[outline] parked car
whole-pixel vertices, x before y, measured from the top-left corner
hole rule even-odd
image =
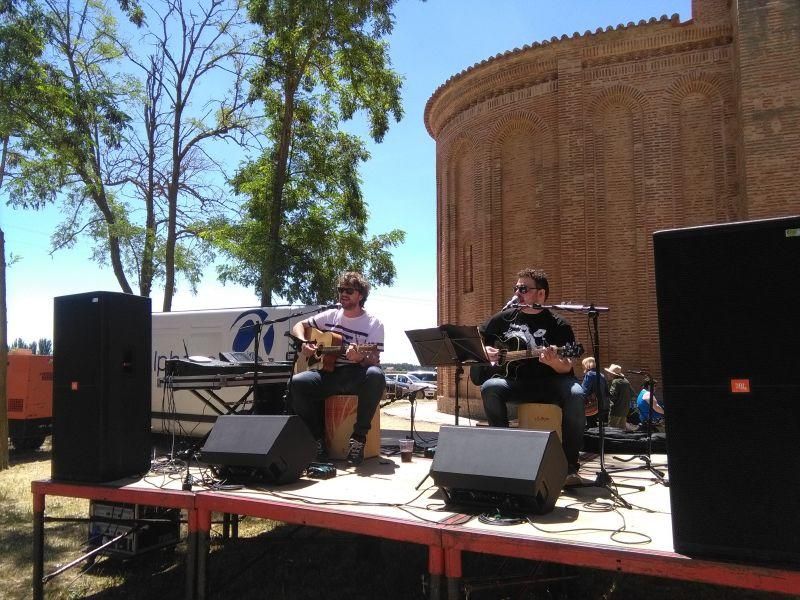
[[[409,392],[409,382],[399,382],[397,378],[397,374],[385,374],[386,384],[386,392],[387,398],[392,399],[400,398],[408,396]]]
[[[407,397],[423,398],[435,398],[437,388],[435,383],[431,383],[424,381],[409,373],[402,373],[394,375],[398,383],[407,385],[408,387],[406,394]]]
[[[412,375],[424,382],[435,384],[437,383],[437,372],[432,370],[415,370],[413,371],[409,371],[407,375]]]

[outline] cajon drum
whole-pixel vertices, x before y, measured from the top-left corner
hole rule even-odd
[[[333,459],[344,459],[347,455],[350,437],[355,423],[358,400],[357,395],[336,395],[325,398],[325,440],[328,456]],[[378,408],[373,416],[370,430],[367,435],[364,457],[369,458],[379,455],[381,438],[380,433],[380,409]]]
[[[562,410],[558,405],[539,403],[520,403],[517,408],[517,412],[520,429],[528,429],[546,431],[554,431],[557,433],[559,440],[562,440]]]

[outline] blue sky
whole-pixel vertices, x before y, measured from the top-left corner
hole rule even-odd
[[[682,21],[689,19],[692,0],[430,0],[400,0],[395,8],[396,26],[390,41],[393,67],[404,76],[403,97],[405,117],[399,124],[394,124],[381,144],[369,144],[371,159],[362,166],[363,191],[370,208],[370,229],[374,234],[398,227],[408,232],[405,244],[394,252],[398,275],[394,287],[375,290],[366,306],[382,318],[386,327],[385,362],[417,361],[403,331],[436,325],[435,144],[424,129],[423,116],[426,101],[448,78],[481,61],[502,52],[557,36],[678,13]],[[120,290],[110,269],[92,262],[87,244],[49,255],[49,237],[59,220],[57,205],[40,212],[13,210],[4,205],[7,198],[0,191],[0,225],[5,233],[7,258],[10,252],[22,258],[7,271],[8,343],[20,336],[28,341],[43,337],[52,338],[52,300],[54,296],[98,290]],[[173,302],[173,310],[252,306],[258,302],[251,290],[217,283],[213,268],[209,268],[196,297],[182,286]],[[164,291],[153,292],[153,307],[160,307]],[[348,129],[360,132],[358,121]]]

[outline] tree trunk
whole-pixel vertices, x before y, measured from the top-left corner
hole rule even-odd
[[[104,188],[100,183],[93,192],[93,200],[102,213],[106,222],[108,232],[107,236],[109,248],[109,253],[113,271],[123,292],[129,294],[133,293],[126,276],[122,264],[119,237],[113,233],[113,227],[116,223],[116,219],[107,201]],[[89,177],[84,180],[91,180]],[[95,180],[100,181],[99,177]]]
[[[286,92],[285,103],[285,110],[281,130],[277,161],[274,174],[270,212],[270,226],[268,250],[262,263],[261,282],[261,306],[272,306],[272,293],[275,288],[276,259],[280,250],[280,232],[284,213],[283,198],[283,190],[286,180],[286,176],[290,143],[292,134],[292,128],[294,101],[294,91]],[[291,91],[295,88],[290,86]]]
[[[7,365],[8,361],[7,354],[7,316],[6,293],[6,268],[4,238],[4,232],[0,228],[0,470],[8,469],[9,463],[8,426],[7,403]]]
[[[165,253],[165,282],[163,306],[163,312],[170,312],[175,286],[175,250],[177,234],[177,202],[180,177],[180,165],[181,161],[180,150],[180,128],[183,105],[178,101],[175,107],[173,123],[172,158],[172,169],[167,194],[168,208],[167,235]],[[182,98],[182,87],[178,85],[176,91],[176,98]]]
[[[144,297],[149,297],[152,290],[152,282],[154,274],[154,253],[156,238],[156,220],[154,206],[154,157],[151,150],[148,160],[148,174],[147,191],[145,195],[146,209],[146,213],[145,240],[140,271],[140,283],[139,281],[140,294]]]
[[[7,159],[9,136],[5,136],[2,140],[2,153],[0,156],[0,189],[2,189]]]
[[[133,293],[132,289],[129,284],[125,275],[121,257],[121,251],[119,243],[119,237],[110,233],[108,237],[110,256],[113,270],[123,292],[129,294]]]

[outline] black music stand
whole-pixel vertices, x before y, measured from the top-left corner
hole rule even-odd
[[[420,365],[431,366],[456,366],[455,379],[455,425],[459,426],[459,383],[464,371],[463,364],[489,364],[482,339],[476,326],[464,326],[445,324],[436,328],[409,330],[406,333],[418,358]]]

